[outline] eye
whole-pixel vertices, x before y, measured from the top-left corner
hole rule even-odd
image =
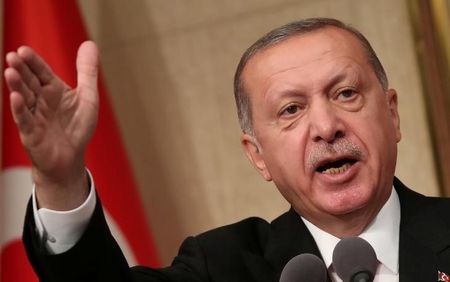
[[[341,91],[340,91],[337,96],[337,99],[342,100],[350,100],[355,96],[357,95],[356,91],[355,91],[352,89],[345,89]]]
[[[358,92],[356,89],[352,88],[342,88],[335,92],[334,96],[332,99],[333,103],[334,103],[340,107],[349,111],[356,111],[360,109],[361,109],[364,104],[365,99],[363,93]]]
[[[285,112],[289,114],[293,114],[296,113],[299,109],[299,107],[295,105],[292,105],[290,106],[285,109]]]
[[[296,114],[302,110],[302,107],[299,105],[295,104],[291,104],[284,108],[280,113],[281,116],[287,116]]]

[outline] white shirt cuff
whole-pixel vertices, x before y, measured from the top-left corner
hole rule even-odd
[[[67,211],[56,211],[44,208],[37,209],[37,204],[36,200],[35,187],[33,187],[32,197],[32,201],[34,217],[38,234],[44,242],[48,251],[53,254],[60,254],[72,248],[78,241],[81,237],[87,226],[95,209],[96,203],[95,187],[92,176],[88,170],[91,185],[89,195],[83,204],[75,209]]]

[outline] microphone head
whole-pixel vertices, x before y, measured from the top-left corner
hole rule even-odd
[[[356,276],[363,274],[368,278],[358,281],[373,281],[378,263],[375,251],[369,243],[363,239],[358,237],[349,237],[341,240],[336,246],[333,252],[333,267],[340,278],[345,282],[353,282]]]
[[[293,258],[286,264],[281,273],[280,282],[327,282],[327,270],[324,263],[321,259],[316,256],[312,254],[305,253],[298,255]]]

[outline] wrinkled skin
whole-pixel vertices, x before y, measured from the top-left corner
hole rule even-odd
[[[248,158],[267,181],[273,181],[282,194],[300,214],[320,228],[339,237],[359,234],[372,220],[390,196],[397,155],[397,143],[401,140],[396,92],[392,89],[384,91],[377,78],[359,41],[348,32],[334,27],[327,27],[307,34],[295,36],[257,53],[246,65],[242,76],[246,93],[249,93],[252,111],[253,134],[243,134],[241,140]]]

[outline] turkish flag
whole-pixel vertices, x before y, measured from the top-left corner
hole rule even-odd
[[[100,103],[99,118],[96,132],[87,150],[86,159],[88,167],[94,176],[97,190],[102,200],[111,230],[122,249],[130,265],[141,264],[157,266],[158,262],[156,253],[140,201],[138,191],[111,107],[108,101],[107,93],[100,75],[99,87]],[[23,45],[29,45],[41,55],[58,75],[72,87],[76,86],[75,58],[78,46],[88,38],[75,0],[54,1],[50,0],[4,0],[4,26],[3,53],[14,50]],[[27,260],[21,240],[22,228],[26,205],[31,193],[31,176],[30,163],[20,141],[19,136],[11,115],[8,91],[5,84],[3,88],[2,153],[0,181],[0,212],[1,282],[37,281],[32,269]]]

